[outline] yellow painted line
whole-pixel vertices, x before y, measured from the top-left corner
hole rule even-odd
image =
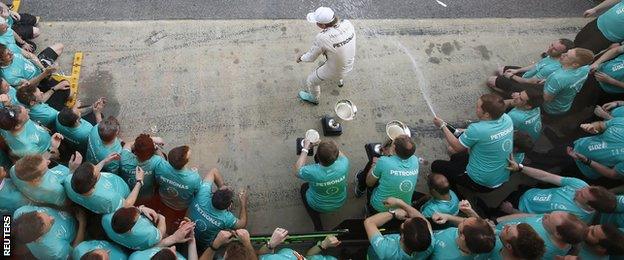
[[[11,10],[15,12],[18,12],[21,2],[21,0],[13,0],[13,1],[12,5]]]
[[[72,107],[75,103],[77,99],[78,95],[78,84],[80,76],[81,66],[83,59],[83,53],[81,52],[76,52],[74,56],[74,58],[72,66],[72,72],[70,78],[69,76],[70,87],[70,91],[71,95],[67,101],[66,104],[67,107]]]

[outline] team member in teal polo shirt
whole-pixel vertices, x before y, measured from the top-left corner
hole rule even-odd
[[[168,247],[178,243],[182,243],[189,240],[188,236],[192,231],[196,224],[189,222],[183,225],[170,236],[164,238],[166,225],[164,217],[153,210],[144,206],[134,207],[130,207],[123,207],[112,213],[107,214],[102,217],[101,223],[107,236],[116,243],[133,250],[144,250],[153,247]]]
[[[509,170],[506,169],[507,159],[512,152],[513,144],[513,123],[510,117],[504,113],[506,106],[502,98],[495,94],[484,94],[477,100],[476,113],[480,121],[469,125],[459,139],[446,127],[446,123],[438,117],[434,117],[434,124],[442,130],[449,145],[455,153],[451,157],[451,161],[437,160],[431,164],[431,172],[444,174],[451,183],[451,188],[456,191],[455,185],[459,184],[470,189],[480,192],[489,192],[499,187],[509,179]],[[469,156],[465,153],[469,151]]]
[[[44,67],[40,60],[44,60],[51,63],[55,61],[62,52],[64,46],[61,44],[55,44],[49,47],[48,47],[37,56],[28,52],[23,52],[13,51],[11,47],[0,43],[0,71],[7,82],[13,86],[18,87],[25,83],[35,86],[41,84],[45,85],[45,90],[60,83],[49,78],[56,69],[55,67],[50,66],[44,69]]]
[[[15,210],[21,206],[30,205],[32,202],[20,192],[14,184],[11,178],[7,178],[7,171],[2,167],[0,167],[0,198],[2,198],[0,201],[0,215],[12,215]]]
[[[201,184],[201,178],[198,173],[196,168],[187,167],[190,157],[191,152],[189,146],[179,146],[170,150],[167,157],[168,161],[160,164],[160,167],[156,168],[154,174],[156,178],[160,200],[166,207],[160,207],[160,212],[166,217],[167,223],[167,230],[174,230],[176,226],[186,215],[187,208],[198,191]]]
[[[326,213],[336,211],[345,203],[347,196],[347,176],[349,172],[349,160],[339,150],[336,143],[332,141],[322,141],[318,146],[316,155],[318,159],[319,163],[305,165],[308,156],[306,150],[311,148],[310,141],[304,140],[304,149],[301,153],[294,167],[296,177],[306,181],[301,187],[300,191],[302,200],[307,211],[314,225],[315,231],[322,231],[323,227],[320,217],[320,213]]]
[[[616,257],[624,255],[624,237],[624,232],[620,230],[615,226],[611,225],[594,225],[589,227],[589,232],[583,243],[578,246],[580,249],[577,255],[582,259],[608,260],[610,256]]]
[[[0,108],[13,105],[21,105],[16,96],[17,90],[9,85],[7,81],[2,78],[0,78],[1,83],[0,84]],[[3,97],[3,95],[6,95],[6,98]]]
[[[595,16],[606,10],[608,10],[603,13],[596,19],[586,25],[577,35],[575,39],[575,46],[591,49],[594,53],[598,53],[603,50],[608,48],[612,44],[624,41],[624,30],[621,25],[624,24],[624,2],[620,0],[606,0],[594,7],[585,11],[583,15],[586,17],[590,17]]]
[[[67,198],[63,185],[63,182],[66,176],[71,175],[69,168],[62,165],[58,165],[52,168],[48,169],[50,161],[46,156],[36,155],[26,156],[17,161],[15,165],[10,171],[10,176],[18,190],[31,200],[38,203],[47,203],[61,207],[66,206]]]
[[[359,174],[365,174],[367,177],[357,176],[358,182],[365,182],[368,187],[372,190],[367,207],[369,215],[374,213],[387,211],[389,209],[382,202],[389,197],[399,198],[407,203],[411,203],[416,184],[418,180],[419,166],[419,158],[414,155],[415,151],[415,144],[408,135],[400,135],[393,140],[390,148],[389,155],[373,158],[371,169],[368,173],[362,172]]]
[[[444,175],[433,173],[428,176],[428,182],[429,192],[432,198],[426,202],[421,206],[420,210],[425,217],[430,218],[437,212],[453,215],[457,215],[459,212],[459,200],[457,196],[450,188],[450,184]]]
[[[164,247],[163,246],[155,247],[141,251],[137,251],[131,254],[129,258],[131,260],[156,259],[169,259],[186,260],[186,258],[176,250],[176,246]],[[188,260],[198,260],[198,255],[194,233],[191,227],[185,237],[181,237],[179,242],[186,242],[187,246],[186,250],[187,254]],[[194,224],[188,221],[184,220],[180,224],[179,229],[183,229],[185,226],[194,225]],[[205,258],[208,259],[213,259],[211,258]]]
[[[32,85],[20,87],[17,93],[17,98],[21,104],[24,104],[29,110],[30,119],[49,128],[53,127],[57,116],[59,112],[45,103],[52,95],[57,90],[69,89],[69,83],[64,83],[51,88],[45,93],[41,92],[36,86]]]
[[[12,28],[17,36],[15,38],[16,42],[26,50],[30,51],[34,51],[36,49],[36,45],[31,41],[40,35],[40,29],[36,26],[40,20],[38,18],[30,14],[26,13],[19,13],[15,12],[8,7],[2,2],[0,5],[1,12],[0,13],[0,17],[5,18],[8,26]]]
[[[79,244],[74,249],[72,253],[72,259],[80,259],[85,255],[96,256],[104,256],[109,257],[103,259],[120,260],[124,260],[128,259],[127,255],[121,247],[116,244],[103,240],[91,240],[89,241],[84,241]]]
[[[26,52],[20,48],[17,44],[15,37],[15,33],[8,23],[8,19],[7,19],[0,17],[0,44],[2,44],[8,47],[12,52],[16,53],[20,53]]]
[[[244,190],[239,193],[240,207],[239,220],[228,210],[232,204],[234,195],[233,191],[223,184],[223,179],[217,169],[210,171],[204,178],[200,187],[188,210],[188,215],[191,220],[196,223],[195,232],[195,236],[198,242],[198,247],[201,252],[206,249],[210,244],[220,230],[245,228],[247,222],[247,200],[246,191]],[[217,189],[215,192],[212,192],[213,182]]]
[[[556,211],[565,211],[575,215],[582,220],[588,223],[591,221],[596,212],[612,212],[616,205],[616,199],[615,195],[604,188],[599,186],[590,186],[585,182],[579,179],[559,176],[542,170],[526,166],[522,166],[513,161],[510,164],[510,169],[516,172],[521,172],[530,177],[540,181],[559,186],[558,188],[543,189],[535,188],[527,190],[520,196],[512,194],[509,198],[518,198],[518,201],[511,199],[510,203],[518,208],[520,212],[540,214]]]
[[[28,111],[23,106],[19,106],[6,107],[0,110],[0,129],[5,131],[0,131],[0,135],[4,138],[5,142],[9,147],[12,156],[21,157],[28,155],[41,154],[49,150],[55,151],[62,140],[62,135],[56,133],[52,139],[47,130],[36,124],[29,118]]]
[[[145,173],[143,180],[143,185],[139,194],[138,200],[140,204],[149,204],[150,199],[154,198],[156,186],[155,175],[156,169],[163,167],[162,165],[166,163],[162,152],[156,148],[157,144],[159,146],[165,145],[160,137],[151,137],[147,134],[141,134],[134,140],[136,141],[126,143],[121,153],[119,175],[125,180],[129,187],[133,187],[135,184],[135,168],[140,167]]]
[[[30,252],[38,259],[68,259],[72,252],[73,248],[83,241],[86,227],[86,218],[83,211],[77,211],[76,219],[64,211],[58,211],[54,209],[46,207],[30,206],[23,206],[16,210],[13,215],[15,232],[19,241],[25,243]]]
[[[88,138],[88,143],[86,160],[95,165],[112,153],[121,153],[122,149],[121,141],[118,137],[120,126],[118,120],[111,116],[94,126],[91,131]],[[112,161],[104,166],[103,170],[111,173],[118,174],[120,165],[119,161]]]
[[[590,50],[579,48],[574,48],[562,55],[561,60],[562,68],[549,76],[544,83],[544,98],[545,102],[543,106],[545,112],[550,115],[560,115],[569,111],[576,96],[583,86],[589,72],[589,65],[593,59],[593,55]]]
[[[367,255],[369,259],[427,259],[433,250],[433,237],[431,231],[431,225],[420,212],[400,199],[390,197],[383,202],[387,207],[397,209],[386,212],[381,212],[367,218],[364,222],[364,227],[368,237],[370,244]],[[395,218],[399,220],[404,220],[400,227],[400,234],[394,234],[382,235],[379,228]]]
[[[97,214],[106,214],[111,213],[120,208],[134,205],[143,182],[137,181],[131,192],[126,184],[119,176],[105,172],[101,172],[102,167],[109,161],[118,159],[118,154],[110,154],[106,159],[95,165],[88,162],[81,163],[82,158],[77,151],[74,160],[70,160],[70,165],[75,168],[72,175],[66,176],[64,185],[66,193],[69,199]],[[143,179],[144,173],[141,168],[137,168],[135,177],[138,181]]]
[[[541,134],[542,129],[541,112],[540,107],[543,103],[543,92],[537,88],[529,88],[521,92],[513,93],[512,96],[512,100],[507,100],[504,102],[514,107],[506,114],[512,119],[514,130],[524,132],[530,135],[534,142],[538,140]]]
[[[201,185],[201,178],[198,173],[196,168],[188,168],[187,165],[189,161],[191,151],[189,146],[180,146],[170,150],[167,157],[169,163],[163,163],[160,168],[157,168],[155,174],[159,189],[159,195],[164,205],[172,209],[185,212]]]
[[[619,117],[606,121],[599,121],[587,124],[582,124],[580,127],[590,134],[597,134],[593,136],[584,137],[574,141],[574,149],[566,151],[575,161],[576,165],[584,177],[593,181],[603,177],[610,179],[619,179],[624,178],[624,154],[620,152],[624,149],[624,117]]]
[[[434,237],[435,241],[433,251],[430,259],[489,259],[491,254],[498,254],[498,250],[500,243],[489,224],[484,220],[476,217],[464,218],[446,215],[446,221],[450,221],[456,224],[458,228],[452,227],[434,233]],[[437,219],[435,215],[433,220]]]
[[[62,134],[73,150],[76,150],[82,154],[86,154],[87,148],[88,138],[93,126],[90,122],[82,118],[83,113],[82,110],[88,111],[89,108],[93,113],[96,125],[102,121],[102,111],[105,107],[106,101],[104,98],[100,98],[89,107],[87,108],[80,108],[82,103],[78,100],[72,108],[63,108],[59,113],[55,121],[55,127],[56,131]]]
[[[550,44],[546,52],[547,56],[537,62],[524,67],[510,66],[501,67],[496,71],[496,75],[488,78],[487,86],[498,92],[505,98],[511,98],[511,94],[517,92],[533,88],[538,88],[538,85],[552,73],[561,68],[560,58],[562,54],[573,48],[574,44],[570,39],[558,39]]]
[[[528,224],[524,223],[518,224],[509,224],[505,225],[499,230],[494,231],[498,234],[497,248],[492,253],[489,259],[541,259],[545,251],[545,246],[544,241],[536,231]]]
[[[585,223],[581,221],[575,216],[569,213],[561,211],[555,211],[544,215],[521,214],[514,214],[498,218],[496,229],[501,230],[505,225],[512,224],[527,223],[536,231],[543,240],[545,245],[545,252],[542,259],[554,259],[558,255],[562,256],[566,255],[573,245],[577,244],[583,241],[587,235],[588,231],[588,227]]]

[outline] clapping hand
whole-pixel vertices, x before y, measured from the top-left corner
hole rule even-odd
[[[274,248],[280,244],[284,242],[288,235],[288,231],[285,229],[281,228],[277,227],[279,228],[276,228],[271,236],[270,241],[269,239],[268,245],[270,248]]]

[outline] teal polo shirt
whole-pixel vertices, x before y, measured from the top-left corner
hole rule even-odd
[[[470,149],[469,160],[466,170],[469,177],[476,183],[486,187],[494,188],[500,186],[509,179],[509,170],[507,170],[508,159],[513,147],[513,133],[514,129],[512,120],[507,114],[503,114],[501,117],[495,120],[489,120],[481,121],[470,124],[464,133],[460,136],[459,141],[463,146]]]
[[[309,183],[309,188],[306,193],[306,200],[310,206],[316,211],[323,213],[336,211],[346,202],[347,196],[347,178],[349,171],[349,161],[346,156],[339,156],[333,164],[328,166],[323,166],[317,163],[303,166],[298,173],[299,178]]]
[[[382,202],[389,197],[394,197],[400,199],[411,205],[411,199],[418,179],[419,167],[419,159],[414,155],[406,159],[402,159],[396,155],[390,156],[383,156],[379,158],[373,170],[372,174],[378,181],[378,186],[374,188],[370,202],[373,208],[379,212],[387,211],[388,209]]]

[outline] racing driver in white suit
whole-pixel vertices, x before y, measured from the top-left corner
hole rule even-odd
[[[355,58],[356,42],[356,37],[353,25],[347,20],[340,21],[339,17],[335,16],[333,10],[327,7],[319,7],[316,11],[307,15],[307,21],[314,23],[323,30],[317,34],[310,50],[304,54],[297,58],[297,63],[302,62],[313,62],[322,54],[326,56],[326,60],[324,64],[312,71],[307,78],[305,82],[307,91],[299,91],[299,98],[312,104],[317,105],[319,99],[321,82],[327,80],[340,80],[339,86],[342,87],[342,79],[346,74],[352,70]]]

